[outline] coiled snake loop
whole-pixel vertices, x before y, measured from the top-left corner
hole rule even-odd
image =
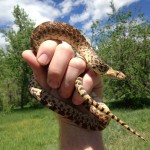
[[[51,95],[45,90],[40,87],[34,78],[32,78],[30,83],[29,86],[30,93],[38,100],[44,105],[48,106],[49,108],[50,109],[66,118],[70,120],[79,126],[90,130],[102,130],[107,127],[107,126],[112,118],[128,130],[137,136],[144,140],[144,139],[140,134],[136,132],[111,112],[107,106],[104,103],[98,102],[91,97],[84,89],[82,85],[82,78],[78,77],[75,84],[77,90],[83,98],[85,101],[83,104],[89,112],[90,112],[94,115],[88,115],[81,112],[74,107],[73,104],[68,104],[60,100],[59,100]],[[114,70],[108,65],[103,62],[97,55],[93,49],[82,34],[81,35],[80,31],[75,28],[74,27],[62,22],[49,21],[43,23],[35,28],[31,36],[31,41],[32,49],[37,53],[39,47],[41,43],[47,40],[58,40],[65,41],[71,45],[86,61],[86,62],[90,68],[91,67],[97,74],[101,74],[106,75],[112,78],[115,78],[121,80],[125,78],[125,76],[122,72]]]

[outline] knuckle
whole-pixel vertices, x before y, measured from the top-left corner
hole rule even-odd
[[[39,51],[42,51],[40,50],[44,51],[55,48],[57,44],[57,42],[56,41],[48,40],[46,41],[45,41],[42,43],[41,44],[39,48]]]
[[[93,78],[91,78],[87,73],[84,77],[83,82],[87,85],[92,86],[93,84]]]
[[[72,58],[70,61],[69,66],[71,66],[79,70],[81,70],[81,72],[85,72],[84,71],[86,68],[86,63],[80,58],[74,57],[76,58]]]
[[[51,88],[55,89],[60,87],[60,85],[61,79],[60,81],[61,76],[59,72],[57,71],[53,71],[55,70],[51,71],[51,72],[47,79],[47,83]]]
[[[51,78],[57,80],[59,80],[61,76],[61,74],[59,70],[57,68],[51,67],[49,70],[49,76],[48,74],[49,78]]]
[[[60,44],[57,46],[57,49],[61,51],[62,50],[67,54],[71,56],[74,56],[74,52],[72,48],[68,43],[64,42]]]
[[[37,57],[44,53],[48,55],[52,55],[54,52],[56,48],[59,43],[59,41],[52,40],[48,40],[43,42],[42,42],[39,48],[37,55]]]
[[[90,78],[87,78],[85,81],[87,85],[92,86],[94,85],[94,81]]]

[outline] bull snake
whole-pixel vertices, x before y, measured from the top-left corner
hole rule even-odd
[[[104,103],[98,102],[91,97],[84,89],[82,85],[82,78],[78,77],[75,83],[75,85],[76,89],[83,98],[85,101],[82,105],[90,112],[95,115],[89,115],[82,112],[76,109],[73,105],[74,104],[68,104],[63,101],[61,101],[56,98],[47,92],[46,90],[42,89],[35,79],[34,77],[33,77],[30,82],[29,87],[30,93],[38,100],[44,105],[45,105],[50,109],[64,117],[70,120],[80,127],[85,128],[91,130],[102,130],[107,127],[107,126],[112,118],[113,119],[124,127],[131,132],[137,136],[144,140],[142,136],[127,125],[110,111],[109,109]],[[87,41],[83,35],[82,36],[81,32],[72,26],[63,22],[48,21],[43,23],[35,28],[31,36],[31,42],[32,48],[36,54],[41,43],[47,40],[57,40],[64,41],[70,44],[85,60],[88,66],[89,67],[93,69],[97,74],[106,75],[112,78],[115,78],[121,80],[125,78],[126,77],[122,72],[114,70],[108,65],[103,62],[97,55],[91,46]]]

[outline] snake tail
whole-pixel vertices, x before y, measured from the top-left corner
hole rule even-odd
[[[125,128],[132,133],[138,137],[145,141],[144,137],[143,137],[137,132],[131,128],[124,122],[116,116],[110,111],[105,111],[105,108],[100,106],[99,108],[99,105],[100,104],[96,104],[98,107],[97,108],[101,111],[105,113],[107,115],[111,116],[112,120],[113,119]],[[96,101],[96,103],[97,103],[97,102]]]
[[[96,108],[102,112],[109,116],[125,128],[132,133],[143,140],[145,140],[144,137],[142,137],[139,133],[135,131],[131,128],[124,122],[112,113],[107,107],[108,106],[104,107],[101,105],[100,104],[100,103],[92,99],[92,97],[84,90],[82,82],[83,79],[80,77],[78,77],[76,81],[76,84],[74,85],[77,85],[76,88],[78,92],[83,98],[86,102],[87,100],[90,106],[91,105],[95,106],[95,108]]]

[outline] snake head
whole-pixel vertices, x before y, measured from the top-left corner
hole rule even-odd
[[[117,73],[116,77],[118,80],[122,80],[126,78],[126,75],[123,73],[119,71],[117,71]]]
[[[110,77],[115,79],[122,80],[126,78],[126,75],[123,73],[119,71],[115,70],[111,68],[105,73],[105,74]]]

